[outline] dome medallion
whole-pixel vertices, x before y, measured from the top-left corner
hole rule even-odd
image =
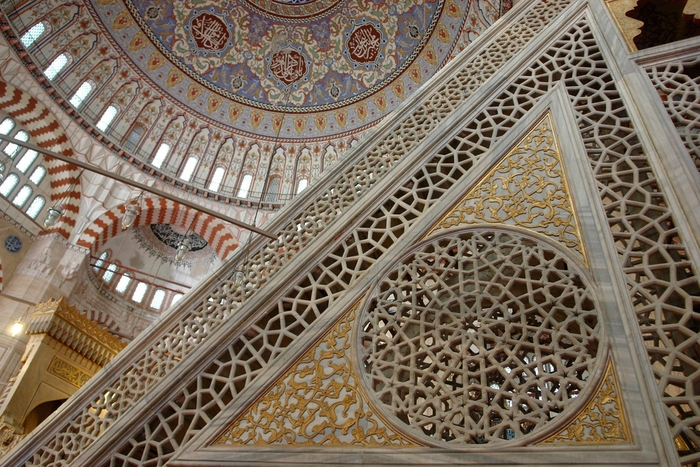
[[[417,89],[448,60],[459,38],[468,7],[467,0],[426,0],[395,2],[376,0],[189,0],[174,2],[154,2],[150,0],[90,0],[93,4],[92,12],[133,64],[141,77],[188,111],[231,132],[255,138],[269,139],[279,132],[287,141],[327,140],[361,131],[371,126],[401,103],[410,93]]]

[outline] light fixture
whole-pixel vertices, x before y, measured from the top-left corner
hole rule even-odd
[[[181,241],[177,247],[175,257],[178,263],[179,262],[183,261],[185,257],[191,248],[191,244],[189,238],[185,236]]]
[[[60,203],[55,205],[48,208],[48,214],[43,224],[46,229],[52,228],[58,221],[62,214],[63,207]]]
[[[18,336],[23,330],[25,326],[25,325],[21,318],[17,320],[13,323],[13,324],[10,331],[11,336],[14,337]]]
[[[81,176],[85,169],[82,169],[78,175],[74,178],[69,188],[66,193],[64,193],[58,201],[47,209],[48,213],[47,217],[44,221],[44,226],[47,230],[55,226],[62,215],[63,209],[62,203],[63,199],[68,198],[73,191]]]
[[[183,261],[185,257],[192,247],[191,242],[189,238],[189,234],[192,229],[192,227],[195,223],[199,214],[197,211],[187,230],[185,234],[178,245],[176,249],[176,253],[175,258],[177,262]]]
[[[245,278],[245,273],[240,269],[236,269],[234,275],[234,283],[238,286],[243,286]]]
[[[125,206],[125,211],[121,219],[121,225],[123,230],[130,228],[133,224],[140,212],[140,201],[143,194],[142,191],[136,199]]]

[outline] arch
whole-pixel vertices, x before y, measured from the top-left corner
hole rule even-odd
[[[121,330],[119,325],[110,313],[105,311],[100,311],[93,309],[89,309],[85,311],[87,318],[97,323],[103,327],[114,333],[119,333]]]
[[[24,434],[28,434],[32,431],[62,405],[67,399],[59,399],[55,400],[50,400],[39,404],[32,408],[23,421],[22,424],[24,430]]]
[[[145,198],[141,206],[142,210],[135,220],[132,228],[158,223],[169,224],[185,228],[189,227],[197,212],[191,209],[174,202],[160,198]],[[93,255],[97,254],[102,245],[121,232],[120,220],[125,210],[124,205],[120,205],[104,213],[87,227],[77,242],[78,245],[90,249]],[[192,230],[207,241],[222,260],[238,247],[235,237],[226,223],[210,215],[199,213],[196,223],[192,226]]]
[[[3,81],[0,81],[0,108],[22,125],[34,140],[38,146],[69,157],[74,155],[68,139],[62,127],[47,107],[27,93]],[[69,189],[74,180],[78,177],[79,171],[69,165],[54,159],[47,163],[50,180],[50,193],[51,201],[63,200],[63,215],[58,223],[49,231],[58,233],[65,238],[69,238],[71,230],[75,227],[78,214],[81,194],[80,179],[76,184],[74,189],[69,193]]]

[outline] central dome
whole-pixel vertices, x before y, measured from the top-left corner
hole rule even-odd
[[[293,22],[293,23],[306,21],[326,16],[338,9],[342,3],[346,3],[346,0],[293,0],[289,1],[265,0],[247,0],[244,2],[257,12],[263,15],[284,21]]]
[[[320,140],[359,131],[370,126],[390,111],[448,60],[460,33],[467,5],[457,1],[390,2],[365,0],[300,0],[296,1],[244,0],[153,2],[149,0],[93,0],[93,13],[142,75],[188,110],[235,132],[263,138],[274,136],[279,132],[287,138]],[[281,118],[292,113],[292,118]]]

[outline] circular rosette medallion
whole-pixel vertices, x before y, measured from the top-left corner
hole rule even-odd
[[[587,280],[574,261],[547,242],[508,230],[464,230],[420,244],[376,285],[359,320],[357,349],[369,394],[375,394],[374,402],[387,417],[425,441],[470,444],[520,442],[524,436],[534,434],[556,417],[560,419],[591,381],[601,348],[601,326],[595,298]]]

